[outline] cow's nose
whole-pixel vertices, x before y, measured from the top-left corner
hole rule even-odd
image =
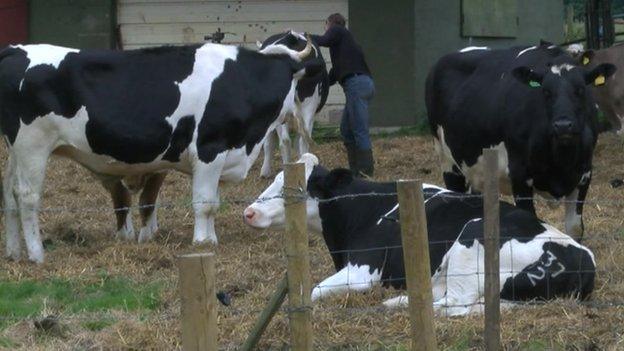
[[[255,215],[257,213],[253,210],[254,209],[248,208],[244,210],[244,216],[247,220],[251,220]]]
[[[572,134],[573,130],[573,125],[574,125],[572,121],[568,119],[562,119],[558,120],[553,123],[553,127],[555,134],[559,136]]]

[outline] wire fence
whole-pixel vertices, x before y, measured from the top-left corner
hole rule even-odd
[[[550,292],[551,285],[557,276],[577,275],[579,286],[585,284],[583,275],[594,274],[603,282],[607,283],[624,278],[624,269],[613,262],[605,267],[588,268],[584,267],[571,268],[567,267],[562,272],[538,269],[548,264],[547,268],[551,267],[553,262],[545,261],[540,253],[533,262],[537,265],[527,272],[527,265],[520,266],[514,265],[514,249],[521,255],[525,255],[520,248],[514,248],[524,243],[534,241],[577,243],[572,237],[523,235],[523,233],[509,233],[501,232],[501,256],[508,250],[509,254],[505,259],[510,260],[510,267],[502,267],[499,273],[503,276],[513,277],[523,273],[527,275],[543,274],[540,279],[546,279],[546,299],[534,298],[510,301],[513,306],[541,306],[548,303],[548,299],[555,297],[564,297],[565,294],[557,295]],[[322,250],[332,255],[346,255],[346,262],[350,263],[354,255],[382,252],[384,257],[379,267],[372,267],[370,263],[363,263],[351,271],[356,265],[345,265],[347,281],[329,284],[318,283],[320,290],[328,289],[330,293],[337,288],[345,288],[349,292],[360,292],[376,286],[397,286],[400,290],[405,288],[405,275],[385,276],[388,266],[388,253],[392,251],[403,251],[403,244],[393,244],[331,250]],[[432,270],[435,291],[435,279],[443,277],[446,285],[442,289],[442,297],[434,302],[436,310],[445,309],[468,309],[477,307],[480,312],[484,304],[482,282],[485,273],[482,262],[483,256],[481,245],[475,245],[477,261],[472,262],[474,266],[463,266],[461,271],[445,271],[440,275],[435,266]],[[300,202],[311,201],[321,204],[347,200],[360,200],[364,198],[390,198],[396,201],[388,208],[379,209],[375,213],[375,219],[397,221],[387,216],[398,210],[397,192],[382,193],[370,192],[347,194],[321,199],[308,196],[302,188],[295,188],[303,195],[286,197],[283,192],[278,195],[261,198],[227,198],[217,201],[184,201],[132,206],[114,209],[114,211],[128,211],[146,208],[167,209],[191,207],[196,204],[220,204],[249,205],[253,203],[264,203],[275,200]],[[388,308],[381,304],[374,306],[359,307],[329,306],[325,304],[318,308],[314,304],[297,308],[283,307],[277,312],[287,315],[299,312],[303,309],[316,313],[336,311],[351,314],[363,313],[367,314],[386,313]],[[448,282],[454,279],[468,278],[476,281],[476,298],[468,302],[449,301]],[[603,206],[624,206],[624,199],[610,198],[598,198],[582,201],[536,197],[532,198],[516,198],[515,200],[533,200],[539,203],[558,204],[587,204]],[[590,247],[595,244],[609,244],[623,241],[624,233],[592,233],[583,237],[582,244]],[[591,298],[575,302],[580,306],[599,309],[624,307],[624,300]],[[444,247],[445,256],[455,246],[460,245],[467,246],[469,240],[483,242],[483,237],[461,239],[461,231],[454,240],[429,240],[429,245]],[[59,319],[66,321],[90,321],[94,318],[116,320],[123,318],[116,314],[103,313],[82,315],[60,314]],[[93,212],[110,211],[112,207],[94,206],[92,207],[50,207],[37,209],[41,212]],[[483,194],[460,194],[442,191],[433,195],[438,198],[456,201],[483,199]],[[237,306],[224,307],[220,311],[229,315],[245,315],[262,313],[262,309],[250,309]],[[0,316],[0,321],[10,322],[31,321],[42,316],[17,317],[13,316]],[[359,266],[368,265],[368,275],[362,280],[362,271]],[[567,296],[578,297],[580,291],[573,291]],[[1,212],[16,211],[19,209],[1,208]],[[582,262],[583,251],[579,251],[577,262]],[[431,198],[425,198],[425,204]],[[513,287],[512,294],[516,294]]]

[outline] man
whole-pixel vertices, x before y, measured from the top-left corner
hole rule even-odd
[[[319,46],[328,47],[330,52],[332,67],[329,73],[330,86],[337,82],[342,86],[346,98],[346,102],[340,126],[341,134],[347,151],[349,167],[356,176],[372,176],[374,168],[372,149],[368,128],[369,119],[368,110],[368,105],[374,94],[374,85],[370,71],[367,65],[361,48],[355,41],[351,33],[345,26],[345,19],[340,13],[334,13],[327,18],[325,26],[326,31],[323,36],[315,35],[311,36],[312,40],[316,42]]]

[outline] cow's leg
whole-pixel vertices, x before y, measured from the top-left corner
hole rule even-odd
[[[117,225],[116,226],[117,231],[115,237],[126,240],[134,240],[135,236],[130,211],[130,207],[132,203],[130,192],[120,179],[116,178],[105,178],[101,180],[104,188],[108,190],[111,196],[115,213]]]
[[[566,213],[565,223],[566,233],[578,241],[582,240],[584,232],[584,226],[582,217],[584,201],[585,201],[591,179],[591,172],[588,172],[582,179],[577,188],[571,194],[567,196],[565,205]]]
[[[531,212],[531,213],[535,214],[535,210],[533,198],[533,189],[528,178],[524,179],[512,179],[512,189],[515,205],[518,207]]]
[[[304,154],[310,152],[310,146],[308,140],[311,139],[313,127],[315,110],[316,110],[315,105],[314,108],[307,106],[302,110],[302,118],[304,125],[304,130],[299,132],[307,133],[305,136],[298,133],[298,149],[299,157]]]
[[[213,162],[207,163],[197,160],[194,166],[193,173],[193,183],[192,187],[193,195],[193,205],[195,216],[195,223],[193,241],[195,244],[206,242],[217,243],[217,238],[214,226],[214,217],[219,207],[219,198],[218,187],[219,179],[225,163],[227,151],[217,155]]]
[[[433,275],[431,279],[432,289],[432,299],[434,302],[440,300],[446,295],[447,291],[447,272],[449,260],[449,256],[447,253],[444,257],[442,262]],[[388,308],[400,308],[407,307],[409,300],[408,296],[404,295],[402,295],[389,299],[383,302],[383,305]]]
[[[159,191],[163,183],[166,176],[166,172],[159,172],[148,176],[144,187],[140,197],[140,210],[142,225],[139,235],[139,242],[145,242],[151,240],[158,228],[157,219],[157,212],[156,207]]]
[[[374,286],[379,284],[381,277],[381,273],[377,268],[370,274],[370,268],[367,264],[361,266],[348,264],[348,265],[333,275],[327,278],[313,288],[311,297],[312,301],[332,295],[343,294],[350,291],[360,292],[369,290]]]
[[[4,211],[6,246],[6,256],[11,259],[15,260],[19,260],[21,253],[20,228],[18,206],[14,187],[17,183],[15,167],[15,163],[12,156],[9,155],[3,179],[3,191]]]
[[[19,214],[29,259],[34,262],[42,263],[44,259],[44,254],[43,247],[40,235],[40,230],[38,220],[38,215],[46,165],[51,149],[43,145],[39,145],[24,147],[14,145],[12,152],[15,162],[16,182],[13,189],[16,197],[19,210]]]
[[[443,171],[443,178],[447,189],[453,191],[462,193],[466,193],[468,190],[465,176],[462,173],[457,166],[453,165],[451,171]]]
[[[289,128],[287,124],[282,124],[275,129],[278,135],[279,141],[279,146],[283,164],[290,162],[291,158],[291,152],[292,144],[289,132]]]
[[[261,169],[261,177],[268,178],[271,176],[272,170],[272,161],[273,151],[275,147],[275,140],[277,137],[277,131],[273,131],[269,133],[263,146],[263,151],[264,155],[263,162]]]

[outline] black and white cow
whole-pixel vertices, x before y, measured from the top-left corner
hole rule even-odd
[[[30,260],[41,263],[44,257],[37,216],[47,159],[53,154],[71,158],[103,178],[118,179],[173,169],[192,175],[192,196],[195,215],[194,242],[217,242],[213,216],[218,206],[218,181],[242,180],[258,155],[266,134],[282,123],[284,116],[295,111],[294,97],[297,81],[305,75],[315,75],[323,67],[319,61],[301,62],[312,50],[311,44],[299,52],[280,46],[269,46],[259,52],[233,46],[206,44],[200,46],[164,47],[126,51],[80,50],[47,45],[24,45],[12,46],[0,51],[0,127],[9,147],[9,158],[4,177],[4,208],[17,210],[5,212],[6,254],[17,260],[21,253],[19,233],[21,225]]]
[[[320,282],[312,291],[312,300],[349,291],[366,291],[379,283],[401,289],[405,288],[404,271],[395,183],[377,183],[354,178],[348,170],[338,169],[330,171],[318,165],[317,157],[307,154],[299,161],[305,163],[308,191],[311,196],[307,201],[308,226],[311,231],[321,232],[332,257],[337,273]],[[500,297],[505,300],[516,301],[571,296],[586,300],[594,289],[595,263],[592,252],[555,228],[537,219],[534,214],[501,201]],[[479,311],[484,289],[482,199],[425,184],[424,189],[431,265],[434,306],[443,314],[458,315]],[[280,172],[271,186],[261,194],[259,199],[244,211],[245,222],[255,228],[282,227],[284,222],[283,201],[278,197],[283,186],[283,177]],[[408,298],[401,296],[384,302],[389,308],[406,304]],[[350,197],[355,194],[376,194],[368,197]]]
[[[297,85],[295,98],[296,104],[294,123],[300,128],[295,128],[297,132],[297,138],[296,143],[299,155],[309,152],[309,140],[311,139],[314,119],[315,114],[319,112],[326,103],[329,92],[329,80],[323,57],[319,47],[313,43],[313,51],[306,60],[318,59],[323,61],[323,69],[314,75],[300,79]],[[264,145],[264,156],[261,171],[261,177],[271,177],[271,163],[276,137],[279,141],[280,152],[284,163],[289,162],[289,151],[291,143],[288,124],[285,123],[277,127],[274,132],[269,135]],[[307,45],[307,39],[303,34],[291,31],[270,36],[263,43],[257,42],[260,51],[270,45],[282,45],[293,50],[301,50]]]
[[[499,174],[503,192],[513,195],[519,207],[535,212],[533,201],[534,190],[548,197],[566,200],[566,232],[575,237],[583,237],[582,211],[591,178],[593,150],[597,140],[597,124],[595,103],[588,85],[602,85],[615,71],[613,64],[601,64],[590,70],[585,69],[559,47],[543,43],[538,46],[493,50],[482,47],[471,47],[442,57],[430,71],[426,84],[426,102],[431,131],[435,137],[436,148],[440,154],[446,187],[454,191],[466,192],[469,185],[472,191],[481,191],[483,186],[483,166],[482,149],[492,147],[500,149]]]

